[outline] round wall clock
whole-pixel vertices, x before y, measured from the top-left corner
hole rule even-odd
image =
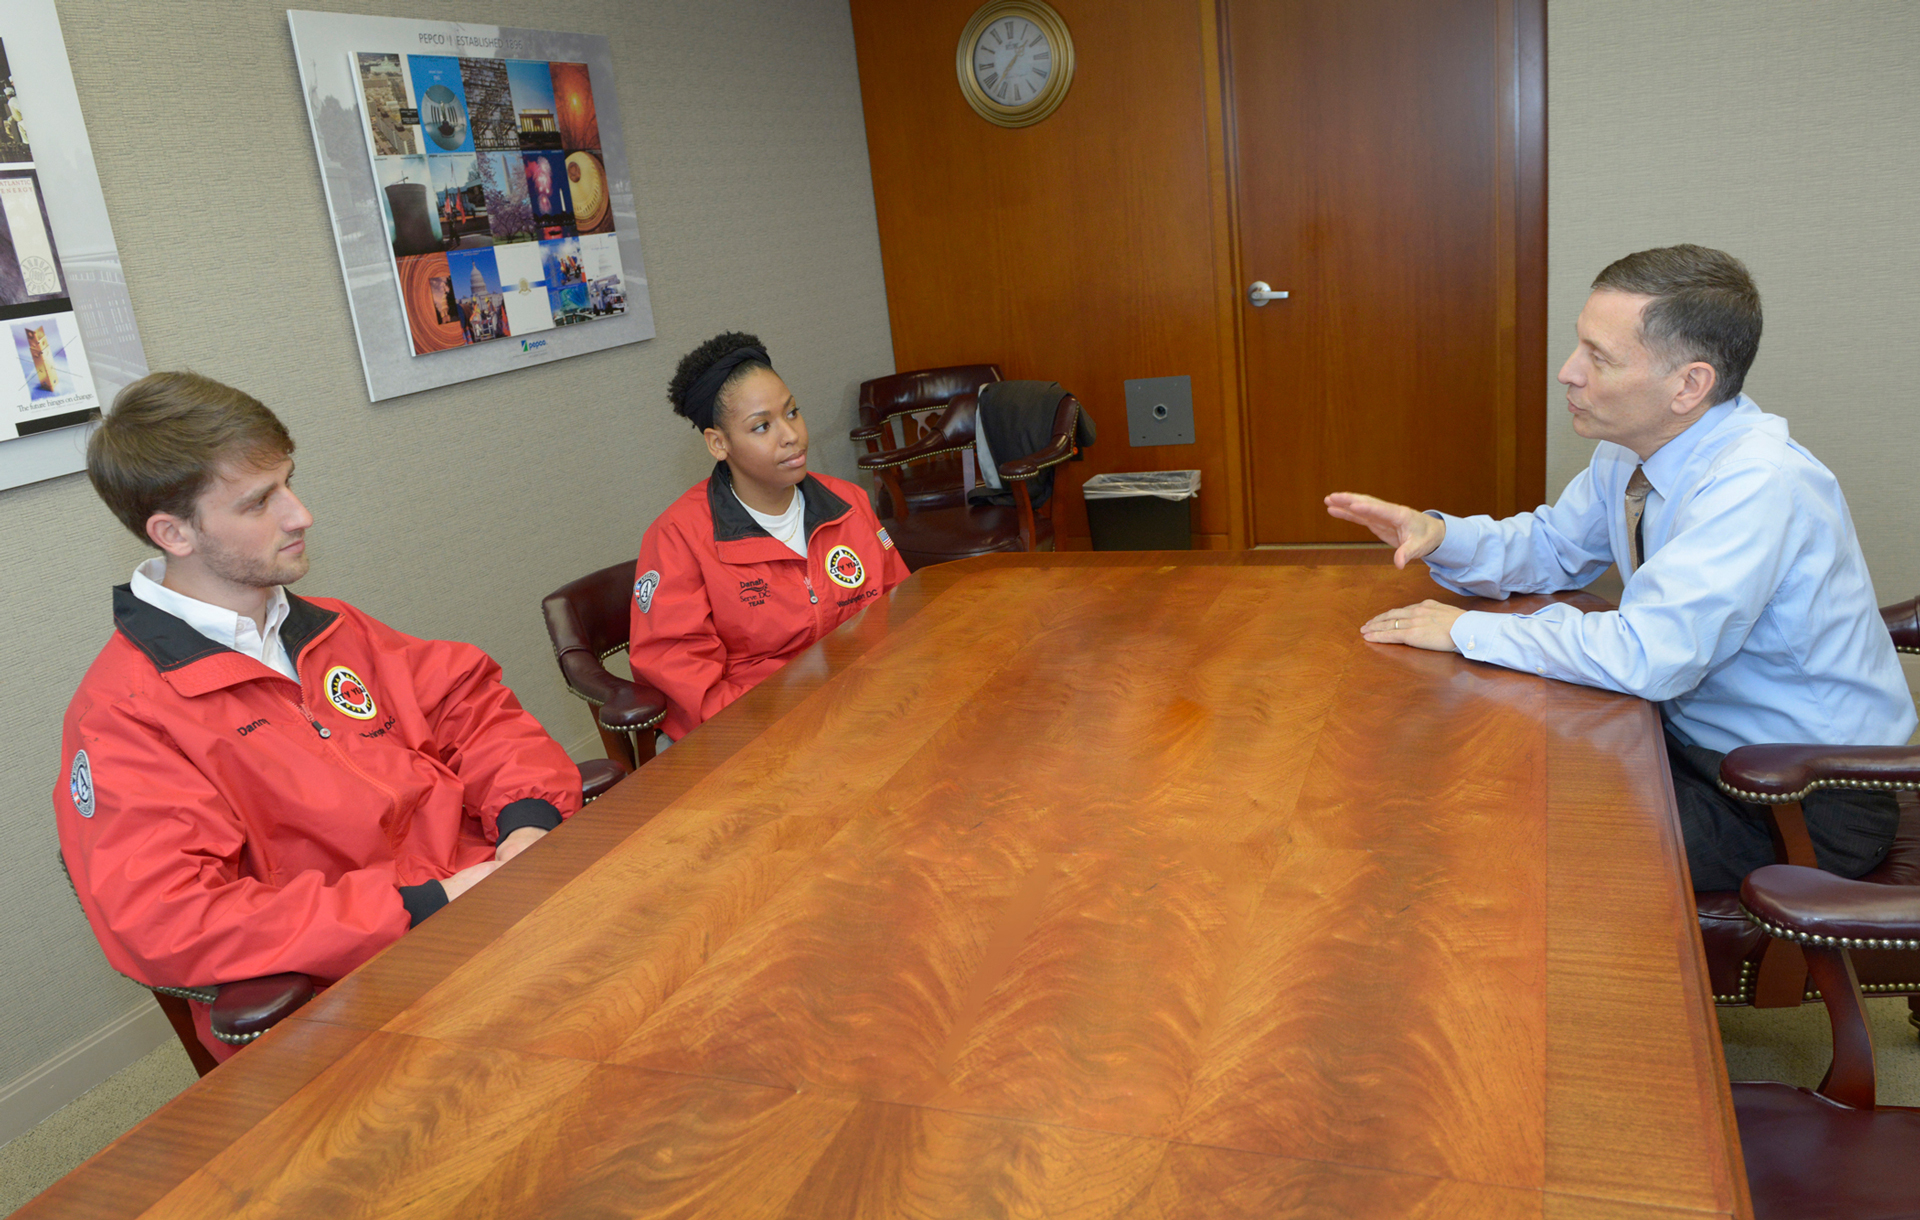
[[[1057,12],[1040,0],[989,0],[975,14],[961,35],[957,52],[957,69],[961,92],[975,112],[991,123],[1006,127],[1023,127],[1043,120],[1057,108],[1070,87],[1074,70],[1074,53],[1069,31]]]

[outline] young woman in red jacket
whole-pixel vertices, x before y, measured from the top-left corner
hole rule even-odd
[[[639,553],[631,612],[630,664],[635,678],[661,690],[670,702],[662,731],[676,741],[907,577],[908,571],[858,485],[807,471],[808,434],[798,406],[757,336],[729,331],[702,344],[682,359],[667,393],[673,409],[699,430],[716,464],[710,477],[688,490],[648,528]]]

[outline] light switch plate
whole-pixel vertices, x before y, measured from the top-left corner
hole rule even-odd
[[[1128,380],[1124,382],[1130,441],[1133,447],[1187,444],[1195,443],[1190,376],[1178,376]]]

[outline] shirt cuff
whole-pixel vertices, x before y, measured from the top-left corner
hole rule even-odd
[[[1456,569],[1465,566],[1472,560],[1475,548],[1472,529],[1467,521],[1435,510],[1427,510],[1425,514],[1439,520],[1445,525],[1446,531],[1441,543],[1424,557],[1429,566]]]
[[[1528,621],[1534,615],[1496,614],[1467,610],[1457,618],[1449,634],[1460,654],[1468,659],[1522,672],[1546,676],[1547,670],[1542,657],[1526,649],[1520,637],[1513,636],[1517,624]],[[1570,681],[1582,681],[1577,677],[1555,673],[1555,677]]]
[[[557,807],[542,798],[525,798],[507,804],[501,811],[497,818],[496,844],[505,840],[508,835],[521,828],[531,827],[545,831],[550,831],[560,825],[562,817]]]
[[[403,903],[409,916],[409,927],[415,927],[447,904],[449,900],[443,886],[438,880],[431,880],[422,884],[397,887]]]

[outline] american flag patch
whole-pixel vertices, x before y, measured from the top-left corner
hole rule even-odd
[[[877,530],[877,536],[884,549],[893,549],[893,544],[885,528],[882,527]]]

